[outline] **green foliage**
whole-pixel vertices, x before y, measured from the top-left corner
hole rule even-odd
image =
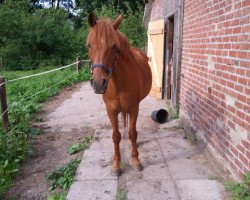
[[[132,10],[136,10],[138,7],[138,5],[143,6],[144,6],[144,0],[122,0],[112,0],[112,2],[109,0],[75,0],[76,4],[76,7],[79,8],[83,9],[82,12],[85,16],[89,13],[94,11],[96,9],[100,9],[103,5],[107,5],[111,3],[112,3],[115,9],[119,9],[126,13],[128,9],[128,5]]]
[[[70,146],[68,150],[70,154],[71,155],[83,150],[84,150],[89,147],[89,145],[93,139],[93,137],[94,136],[90,135],[85,137],[84,138],[81,142],[82,143],[77,143]]]
[[[127,7],[126,12],[125,12],[121,9],[116,7],[115,5],[115,1],[113,0],[109,0],[107,4],[103,4],[100,8],[95,10],[95,12],[99,17],[104,18],[109,18],[114,19],[119,14],[123,14],[123,20],[119,28],[119,30],[127,36],[132,46],[139,47],[137,48],[142,48],[145,46],[146,38],[146,31],[143,22],[143,6],[138,4],[135,10],[132,10],[132,9],[127,1],[123,2],[123,4]]]
[[[49,180],[51,188],[49,189],[53,190],[57,187],[59,187],[62,189],[66,190],[70,187],[74,180],[74,175],[76,170],[78,166],[81,161],[81,157],[80,159],[79,157],[72,160],[68,163],[62,167],[47,175],[47,179]]]
[[[106,17],[114,18],[122,12],[124,19],[121,25],[120,30],[128,37],[131,44],[136,47],[143,48],[146,38],[146,32],[143,25],[143,5],[142,0],[137,1],[97,0],[89,2],[80,0],[76,2],[76,11],[79,15],[69,15],[69,10],[66,11],[62,1],[62,7],[57,9],[51,8],[44,8],[42,9],[38,6],[41,1],[18,0],[9,0],[0,5],[0,56],[3,61],[3,65],[5,69],[22,70],[26,70],[29,68],[36,69],[47,65],[54,66],[64,65],[70,60],[75,59],[77,55],[87,59],[87,50],[85,46],[86,38],[89,30],[87,20],[87,14],[93,9],[98,16],[108,18]]]
[[[65,193],[60,193],[62,192],[58,193],[55,193],[51,195],[50,194],[47,198],[47,200],[66,200],[67,194]]]
[[[240,183],[227,183],[226,186],[227,189],[232,192],[232,200],[250,200],[250,170],[245,176],[244,174],[243,181]]]
[[[125,191],[124,191],[120,189],[118,189],[116,195],[116,200],[126,200],[126,195]]]
[[[89,73],[85,70],[78,74],[70,69],[64,69],[64,70],[30,79],[17,81],[6,85],[8,99],[9,111],[10,129],[7,131],[2,128],[3,126],[1,119],[0,122],[0,197],[12,182],[14,176],[18,171],[20,163],[24,160],[27,155],[31,156],[34,155],[34,151],[31,147],[28,142],[29,137],[39,134],[40,130],[36,128],[30,128],[30,122],[33,113],[39,109],[41,101],[43,102],[52,96],[58,93],[61,88],[75,83],[82,80],[89,80]],[[8,71],[3,72],[7,79],[11,79],[23,76],[37,73],[43,71],[40,68],[39,70],[10,72]],[[39,91],[43,91],[35,96],[33,95]],[[45,88],[49,88],[48,90],[44,90]]]
[[[12,9],[7,4],[0,8],[0,28],[5,26],[2,30],[0,35],[2,39],[0,43],[0,54],[3,59],[3,62],[5,69],[26,69],[27,66],[32,66],[33,68],[37,68],[41,66],[52,65],[64,65],[69,60],[75,59],[81,50],[83,45],[84,39],[78,36],[79,32],[73,29],[72,25],[68,20],[68,13],[61,9],[48,9],[38,10],[34,13],[32,15],[27,13],[23,10],[19,13]],[[16,17],[16,21],[12,19]]]

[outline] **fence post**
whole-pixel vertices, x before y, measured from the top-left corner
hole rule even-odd
[[[3,68],[2,63],[2,57],[0,57],[0,70],[1,72]]]
[[[8,116],[7,105],[6,90],[4,82],[5,84],[5,77],[0,77],[0,95],[1,107],[3,116],[2,117],[3,122],[3,126],[6,130],[9,126],[9,121]]]
[[[80,61],[80,58],[78,56],[76,59],[77,64],[76,65],[77,74],[78,73],[80,72],[81,68],[80,63],[82,63],[78,61]]]

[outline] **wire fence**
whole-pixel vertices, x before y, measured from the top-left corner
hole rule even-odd
[[[49,65],[55,66],[66,65],[72,62],[72,60],[58,59],[42,59],[36,58],[38,59],[15,58],[9,59],[11,58],[6,58],[0,57],[0,71],[9,70],[30,70],[42,68],[46,67]]]
[[[10,80],[7,80],[7,82],[12,82],[20,80],[27,79],[33,77],[39,76],[53,72],[63,69],[67,68],[73,65],[80,63],[80,61],[73,63],[72,64],[61,67],[51,70],[35,74],[31,75],[18,78]]]
[[[63,66],[58,68],[42,72],[34,74],[21,77],[9,80],[8,79],[1,83],[0,84],[0,90],[3,85],[4,85],[18,81],[40,76],[54,72],[68,68],[72,66],[77,65],[77,70],[79,67],[78,65],[81,63],[88,63],[91,61],[89,60],[80,60],[78,61],[77,61],[68,65]],[[0,116],[0,118],[4,118],[4,114],[6,118],[6,112],[8,116],[8,110],[9,110],[17,106],[18,106],[29,99],[31,99],[35,97],[44,92],[48,91],[54,87],[61,84],[62,83],[66,80],[72,78],[74,74],[70,74],[70,76],[62,78],[64,79],[62,80],[57,80],[56,83],[53,84],[48,87],[37,92],[36,93],[26,97],[17,102],[15,102],[8,107],[6,104],[6,109],[2,111],[2,113]],[[0,95],[4,96],[4,95],[0,93]],[[6,94],[5,95],[6,97]],[[6,101],[7,103],[7,100]]]
[[[48,91],[52,88],[64,82],[65,80],[73,77],[73,75],[71,75],[65,78],[64,76],[64,79],[56,82],[56,83],[42,90],[41,90],[30,96],[26,97],[19,101],[18,102],[14,102],[14,104],[10,105],[2,114],[0,117],[1,117],[9,110],[15,107],[28,100],[29,99],[33,98],[44,92]]]

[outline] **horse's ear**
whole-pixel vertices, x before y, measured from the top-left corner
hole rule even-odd
[[[88,22],[91,27],[95,26],[97,22],[97,18],[95,17],[94,13],[91,12],[88,16]]]
[[[122,14],[118,15],[120,16],[117,16],[113,22],[113,26],[115,30],[117,30],[122,20]]]

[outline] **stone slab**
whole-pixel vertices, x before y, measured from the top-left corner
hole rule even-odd
[[[119,178],[111,175],[111,165],[102,166],[100,165],[94,165],[92,166],[83,166],[78,169],[76,173],[75,178],[77,180],[116,180]]]
[[[167,164],[162,163],[160,164],[145,166],[141,172],[134,172],[132,169],[128,171],[127,172],[125,175],[126,176],[126,180],[137,180],[141,179],[148,180],[171,180],[171,175],[166,165]]]
[[[176,183],[179,190],[180,195],[182,200],[220,200],[224,198],[221,195],[223,189],[221,185],[217,182],[213,180],[177,180]]]
[[[175,189],[172,181],[166,180],[135,180],[131,181],[127,181],[127,188],[128,189],[127,196],[127,200],[179,200],[178,195]]]
[[[204,166],[198,162],[194,160],[190,159],[178,159],[176,160],[172,160],[168,162],[167,163],[169,167],[170,172],[174,180],[179,179],[207,179],[211,174],[209,170]]]
[[[117,181],[115,180],[100,180],[96,181],[76,181],[70,188],[69,192],[67,196],[67,200],[115,200],[117,189]]]
[[[107,165],[112,163],[112,160],[113,154],[111,150],[110,151],[106,149],[100,150],[91,150],[89,149],[84,152],[84,153],[82,161],[79,166],[80,167],[90,167],[94,165],[100,165],[102,166]]]

